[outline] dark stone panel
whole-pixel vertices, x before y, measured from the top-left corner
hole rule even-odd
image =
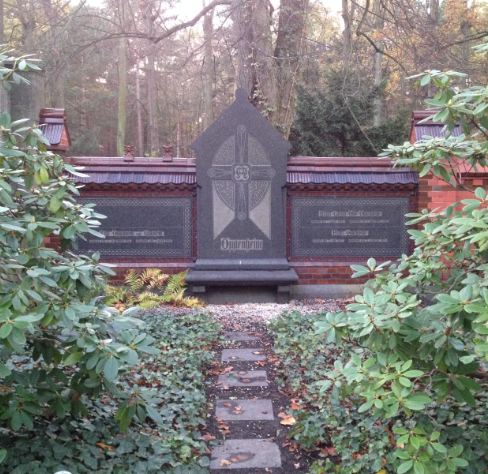
[[[405,224],[405,214],[409,212],[409,197],[328,197],[292,197],[292,255],[306,257],[358,256],[365,257],[394,257],[408,252],[408,237]]]
[[[244,92],[238,91],[235,101],[193,144],[197,155],[196,166],[198,189],[198,255],[197,268],[201,260],[215,263],[233,260],[240,261],[239,268],[247,261],[251,267],[258,260],[269,260],[270,265],[278,259],[285,259],[284,187],[286,182],[287,155],[290,145],[248,101]]]
[[[79,239],[77,243],[78,250],[84,253],[100,252],[101,256],[126,257],[192,257],[192,199],[184,197],[157,197],[152,198],[138,197],[94,197],[78,199],[84,203],[96,203],[96,212],[107,216],[101,222],[101,227],[99,231],[105,235],[105,240],[86,234],[87,241]]]

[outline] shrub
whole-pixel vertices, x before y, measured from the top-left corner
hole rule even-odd
[[[3,472],[14,474],[51,474],[60,470],[68,470],[74,474],[105,473],[134,473],[201,474],[206,473],[209,460],[206,456],[207,447],[202,438],[201,429],[206,424],[207,404],[204,381],[205,377],[204,369],[214,357],[211,351],[212,344],[218,337],[219,326],[206,315],[195,314],[177,317],[154,310],[139,313],[135,318],[144,321],[146,330],[156,340],[155,345],[159,350],[157,354],[143,355],[137,365],[120,377],[119,389],[131,393],[131,404],[124,410],[131,410],[136,414],[142,410],[141,419],[145,419],[145,411],[150,417],[143,423],[136,419],[123,433],[114,421],[114,413],[117,408],[117,400],[110,395],[87,401],[87,413],[81,420],[68,414],[62,423],[43,424],[36,421],[32,430],[13,434],[6,430],[0,430],[0,445],[7,446],[15,455],[6,459]]]
[[[53,418],[63,419],[68,415],[86,415],[88,400],[100,397],[103,392],[118,394],[126,403],[131,394],[117,391],[117,376],[138,362],[138,352],[152,352],[152,338],[139,330],[130,317],[114,319],[112,313],[100,307],[97,297],[104,287],[106,275],[111,273],[110,269],[98,263],[98,256],[77,255],[70,250],[72,242],[86,234],[100,235],[96,230],[100,216],[91,207],[77,203],[78,190],[70,176],[78,173],[77,169],[67,164],[58,156],[46,151],[46,141],[38,128],[26,126],[24,119],[13,123],[7,113],[0,116],[1,137],[0,146],[0,419],[4,428],[16,433],[31,431],[35,422],[49,423]],[[0,53],[0,81],[21,80],[16,71],[38,67],[26,58],[9,58],[7,53]],[[52,234],[60,239],[60,249],[47,248],[43,242]],[[0,449],[0,462],[7,454],[4,449]],[[13,63],[13,68],[6,68],[5,63]]]

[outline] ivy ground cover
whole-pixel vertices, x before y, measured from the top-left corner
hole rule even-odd
[[[0,472],[19,474],[23,473],[50,474],[64,468],[73,473],[138,473],[161,472],[170,473],[207,472],[206,444],[201,437],[201,430],[206,420],[206,397],[204,387],[204,368],[212,358],[212,345],[218,338],[219,326],[206,315],[191,315],[175,316],[159,310],[149,310],[136,316],[145,322],[144,330],[155,339],[154,346],[160,350],[156,355],[144,355],[139,364],[123,376],[122,384],[133,397],[115,416],[116,404],[108,395],[89,403],[86,416],[76,419],[66,415],[62,421],[50,422],[40,415],[35,417],[31,429],[25,428],[15,433],[7,429],[0,430],[0,445],[9,449],[9,456],[0,466]],[[123,420],[133,418],[137,419],[124,431]]]

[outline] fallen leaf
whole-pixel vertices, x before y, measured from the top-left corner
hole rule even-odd
[[[290,415],[282,412],[278,414],[278,417],[281,418],[280,424],[286,426],[291,426],[295,424],[296,424],[296,419],[291,415]]]
[[[101,449],[103,450],[110,451],[114,449],[113,446],[108,445],[102,442],[97,442],[96,445],[97,446]]]
[[[336,456],[337,454],[336,448],[334,447],[325,447],[320,449],[320,456],[323,457]]]
[[[233,464],[234,463],[244,462],[251,459],[256,455],[252,453],[239,453],[234,455],[233,454],[230,458],[230,460]]]
[[[232,465],[232,462],[228,460],[224,459],[223,459],[220,461],[220,465],[223,466],[223,467]]]
[[[202,438],[203,441],[208,442],[216,439],[217,438],[209,433],[207,433],[203,435]]]
[[[291,401],[290,408],[293,410],[297,410],[301,409],[301,405],[298,403],[296,399],[292,399]]]

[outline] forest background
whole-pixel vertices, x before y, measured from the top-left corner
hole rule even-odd
[[[0,0],[0,41],[20,53],[32,54],[42,60],[43,74],[30,73],[30,79],[37,84],[38,102],[44,106],[66,108],[72,142],[70,155],[123,155],[124,145],[133,145],[138,156],[160,156],[165,145],[172,145],[174,156],[192,157],[191,142],[231,102],[236,87],[244,87],[253,101],[293,144],[292,153],[320,156],[375,156],[389,143],[400,143],[407,139],[410,111],[424,107],[423,100],[436,91],[419,87],[408,77],[427,69],[460,70],[468,74],[463,85],[486,84],[488,65],[487,60],[472,49],[488,32],[488,0],[280,0],[139,0]]]

